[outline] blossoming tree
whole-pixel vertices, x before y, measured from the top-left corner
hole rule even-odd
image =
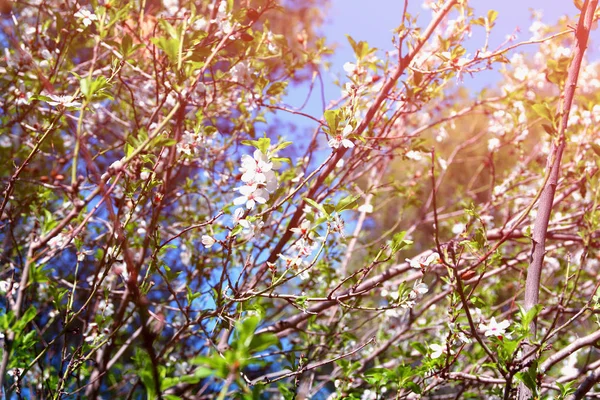
[[[314,116],[285,104],[284,97],[298,82],[317,92],[331,49],[313,33],[319,2],[261,0],[77,1],[31,1],[14,3],[2,0],[3,13],[0,142],[2,169],[0,281],[0,330],[2,337],[0,388],[7,398],[293,398],[596,398],[600,393],[594,386],[600,380],[598,267],[600,147],[598,141],[600,66],[584,58],[598,0],[575,1],[576,18],[549,27],[536,18],[526,42],[512,37],[497,49],[488,45],[497,12],[476,15],[466,0],[424,1],[431,20],[422,28],[406,6],[393,35],[393,47],[384,53],[349,37],[356,58],[345,63],[340,97],[324,105],[322,114]],[[502,71],[498,88],[465,97],[462,78],[494,68]],[[279,121],[292,113],[314,129],[312,135],[288,134]]]

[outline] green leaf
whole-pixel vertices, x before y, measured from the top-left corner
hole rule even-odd
[[[44,235],[51,231],[52,229],[58,225],[58,221],[54,220],[54,216],[49,210],[45,209],[43,210],[44,216],[42,224],[42,234]]]
[[[255,316],[251,316],[241,320],[236,323],[235,332],[236,332],[235,345],[238,347],[242,347],[245,349],[249,349],[254,335],[254,332],[260,321],[259,317]]]
[[[498,12],[494,10],[489,10],[487,15],[487,19],[490,27],[494,26],[495,21],[498,15]]]
[[[192,364],[201,366],[195,371],[195,375],[202,378],[214,375],[220,378],[224,379],[228,376],[229,372],[229,368],[226,360],[222,358],[219,354],[214,354],[210,356],[201,356],[193,358],[191,361]]]
[[[326,216],[329,217],[330,214],[328,213],[322,205],[309,198],[304,198],[304,201],[307,203],[312,207],[318,210]]]
[[[280,94],[284,92],[288,84],[289,83],[284,81],[282,82],[276,82],[272,83],[266,93],[270,96],[275,96]]]
[[[552,113],[548,104],[544,102],[545,103],[538,104],[534,104],[532,107],[536,114],[541,117],[551,122],[553,122],[553,117]]]
[[[88,102],[92,100],[92,98],[100,99],[105,98],[113,98],[106,90],[111,86],[109,82],[104,76],[100,76],[95,79],[88,77],[80,79],[80,89],[82,93],[86,98]]]
[[[265,333],[258,335],[254,335],[250,344],[249,349],[251,353],[259,352],[265,350],[270,347],[279,344],[279,339],[275,334],[271,333]]]
[[[16,323],[13,329],[14,329],[15,332],[19,332],[23,330],[35,317],[37,314],[37,310],[32,304]]]
[[[179,35],[177,31],[174,26],[170,24],[167,20],[161,19],[159,22],[161,26],[171,37],[171,38],[175,39],[179,42]]]
[[[176,62],[178,58],[179,52],[179,40],[171,38],[160,37],[156,38],[152,38],[151,41],[166,53],[171,62]]]
[[[531,310],[526,311],[521,307],[519,306],[521,317],[521,323],[523,327],[523,328],[527,328],[530,324],[537,316],[541,311],[543,309],[543,305],[541,304],[536,304],[535,306],[530,309]]]
[[[252,146],[260,150],[263,154],[267,154],[271,144],[271,142],[270,138],[264,137],[257,140],[243,140],[241,143],[244,145]]]
[[[121,50],[123,54],[124,57],[126,57],[131,53],[132,49],[133,42],[132,38],[129,34],[125,34],[121,41]]]
[[[406,231],[395,233],[392,239],[391,250],[392,254],[396,253],[404,247],[413,243],[413,241],[409,240],[404,240],[404,236],[405,237],[407,233]]]
[[[340,212],[344,210],[354,208],[356,204],[357,200],[361,197],[358,195],[349,195],[340,200],[335,208],[335,211],[339,213]]]
[[[153,373],[152,368],[152,363],[149,356],[142,350],[136,349],[136,352],[134,356],[134,361],[138,372],[138,376],[142,382],[146,389],[147,397],[148,400],[155,399],[156,397],[156,387]]]
[[[90,79],[88,78],[82,78],[80,81],[80,89],[83,95],[87,97],[89,96],[90,90]]]
[[[168,147],[175,145],[177,142],[174,138],[170,138],[167,134],[161,134],[156,137],[150,142],[149,147],[149,148],[153,148]]]
[[[523,371],[516,374],[516,378],[523,382],[532,392],[533,398],[537,398],[538,393],[537,376],[537,360],[534,360],[526,371]]]
[[[428,353],[427,349],[424,344],[423,344],[419,342],[411,342],[410,345],[412,347],[416,350],[423,355],[425,355]]]
[[[273,148],[272,153],[275,153],[279,151],[280,150],[284,149],[294,143],[290,141],[286,141],[278,144]]]
[[[194,376],[198,377],[199,378],[205,378],[213,375],[214,373],[215,372],[211,369],[203,366],[199,366],[194,372]]]
[[[244,229],[243,226],[242,226],[238,224],[231,230],[230,235],[231,237],[235,237],[238,234]]]
[[[39,94],[33,94],[30,98],[30,100],[40,100],[45,102],[54,101],[48,96],[47,96]]]
[[[557,132],[556,131],[551,125],[546,124],[542,124],[542,126],[546,133],[551,134],[549,135],[553,135]]]
[[[405,389],[406,388],[409,389],[415,393],[417,394],[421,394],[422,393],[422,389],[415,383],[411,381],[409,381],[404,384]]]
[[[346,36],[353,50],[356,52],[357,45],[355,40],[349,35],[346,34]]]
[[[419,86],[421,84],[423,76],[423,73],[415,70],[413,72],[413,78],[415,86]]]
[[[339,110],[329,110],[325,111],[324,116],[331,133],[333,134],[333,133],[337,132],[337,128],[339,124],[340,120],[339,115]]]

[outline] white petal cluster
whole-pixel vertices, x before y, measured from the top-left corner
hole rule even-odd
[[[433,252],[423,260],[424,259],[420,259],[416,258],[412,260],[410,259],[405,259],[406,263],[407,261],[411,267],[417,269],[423,269],[433,264],[435,264],[439,262],[440,258],[439,254],[437,252]]]
[[[81,103],[75,100],[73,96],[66,95],[62,96],[58,95],[49,95],[50,100],[47,101],[48,104],[52,106],[59,107],[80,107]]]
[[[346,148],[354,148],[354,143],[347,138],[352,132],[354,128],[350,125],[346,125],[346,126],[341,133],[338,133],[330,139],[328,143],[331,148],[337,149],[341,145]]]
[[[480,324],[479,328],[483,331],[485,336],[509,337],[511,336],[506,333],[506,329],[510,326],[510,322],[507,320],[498,323],[493,316],[487,325],[483,323]]]
[[[240,205],[245,204],[247,209],[253,209],[258,204],[265,204],[269,198],[269,194],[277,189],[278,184],[274,171],[274,164],[262,151],[257,149],[252,156],[246,155],[242,157],[242,165],[240,169],[242,173],[241,180],[245,185],[237,189],[241,195],[234,200],[234,205]]]
[[[80,19],[84,26],[86,27],[90,26],[93,22],[94,21],[98,20],[97,16],[95,14],[84,8],[80,8],[74,15],[76,18]]]

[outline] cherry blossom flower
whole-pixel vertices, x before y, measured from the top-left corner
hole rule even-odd
[[[206,234],[202,236],[201,240],[203,245],[208,249],[212,247],[216,242],[216,240],[212,237],[210,235],[206,235]]]
[[[435,359],[439,358],[444,352],[444,347],[438,344],[434,344],[436,343],[428,345],[429,349],[433,352],[430,354],[430,358]]]
[[[305,219],[301,224],[300,227],[295,227],[290,229],[292,232],[297,233],[304,237],[309,237],[307,238],[312,239],[311,228],[311,224],[309,220]]]
[[[265,185],[267,191],[272,192],[277,189],[277,182],[276,177],[273,171],[274,166],[265,155],[263,152],[257,149],[252,156],[246,155],[242,156],[241,166],[240,170],[243,174],[241,180],[246,183],[253,182],[259,184]]]
[[[191,253],[185,244],[180,245],[180,257],[182,264],[186,266],[190,266],[192,254]]]
[[[243,227],[242,233],[245,234],[248,239],[252,238],[263,228],[264,224],[265,223],[261,220],[262,221],[256,221],[253,223],[245,219],[241,219],[238,224]]]
[[[411,150],[410,149],[405,155],[407,158],[415,161],[419,161],[423,158],[421,153],[417,151]]]
[[[2,134],[4,135],[0,136],[0,147],[5,148],[13,147],[12,146],[12,141],[10,137],[6,134]]]
[[[85,27],[89,27],[92,23],[98,19],[96,15],[83,7],[76,12],[74,16],[80,19]]]
[[[300,256],[307,256],[311,254],[313,250],[313,246],[307,241],[303,238],[299,239],[294,245],[294,249],[297,251]]]
[[[463,233],[466,227],[467,226],[463,223],[459,223],[461,222],[454,224],[452,228],[452,233],[456,235]]]
[[[346,137],[351,134],[354,128],[348,124],[341,133],[337,133],[335,136],[330,139],[328,143],[331,148],[337,149],[341,145],[346,148],[352,148],[355,146],[353,142]]]
[[[408,262],[411,267],[416,269],[420,269],[425,268],[437,262],[440,258],[438,253],[436,252],[432,252],[424,261],[417,259],[410,260],[408,258],[404,261]]]
[[[234,199],[234,205],[240,205],[245,204],[247,209],[254,209],[257,203],[260,204],[264,204],[268,201],[269,196],[266,190],[259,188],[255,185],[250,186],[246,185],[241,187],[237,190],[243,195]]]
[[[578,356],[578,352],[574,352],[566,359],[559,373],[563,376],[576,376],[580,373],[580,369],[575,366],[577,366]]]
[[[16,377],[21,375],[23,372],[23,368],[10,368],[12,369],[8,369],[6,373],[10,376],[12,377]]]
[[[59,108],[80,107],[82,103],[75,101],[73,96],[67,95],[59,96],[61,95],[49,95],[50,100],[46,101],[50,105]]]
[[[346,72],[348,76],[352,76],[361,74],[362,72],[361,68],[356,64],[351,62],[346,62],[343,66],[344,71]]]
[[[245,212],[243,208],[238,208],[234,211],[233,216],[233,221],[234,225],[235,225],[239,224],[241,220],[245,221],[245,219],[243,219],[244,213]]]
[[[485,336],[495,336],[500,338],[504,336],[509,337],[511,336],[506,333],[506,329],[510,326],[510,323],[507,319],[499,323],[498,324],[494,317],[492,317],[487,325],[480,322],[479,328],[483,331]]]
[[[52,249],[53,250],[61,249],[65,247],[68,243],[69,239],[68,235],[67,235],[60,233],[59,234],[51,238],[48,242],[48,247]]]
[[[15,90],[16,99],[15,103],[18,105],[27,105],[30,103],[30,99],[32,94],[31,92],[22,92],[19,90]]]
[[[369,390],[371,389],[367,389],[362,393],[361,398],[361,400],[376,400],[377,398],[378,397],[376,392]]]
[[[186,130],[183,134],[179,143],[177,143],[177,153],[183,153],[187,155],[192,155],[192,151],[195,155],[198,149],[197,137],[194,133]]]
[[[467,337],[465,333],[461,331],[462,332],[459,332],[457,336],[460,341],[465,344],[469,344],[473,341],[468,337]]]
[[[418,297],[418,295],[428,293],[429,289],[428,285],[422,282],[417,281],[409,295],[410,299],[414,299]]]
[[[8,295],[10,296],[16,293],[16,289],[18,289],[19,285],[19,284],[13,282],[11,287],[11,283],[5,280],[1,280],[0,283],[0,294]],[[9,294],[9,288],[11,289]]]
[[[340,233],[341,237],[345,239],[345,234],[344,229],[345,231],[345,225],[344,221],[340,218],[339,214],[335,214],[333,218],[333,230]]]
[[[178,0],[163,0],[163,5],[166,10],[169,14],[174,15],[178,12],[179,8],[180,8]]]
[[[299,278],[304,281],[309,279],[310,278],[309,269],[304,269],[298,276]]]
[[[488,140],[488,149],[491,153],[492,152],[496,150],[499,149],[500,145],[500,140],[497,138],[492,138]]]
[[[297,255],[292,257],[281,254],[279,254],[279,258],[283,260],[288,268],[294,268],[294,269],[303,267],[307,265],[307,262],[303,260],[303,258]]]
[[[404,302],[399,306],[402,308],[406,309],[410,309],[414,307],[416,303],[414,300],[409,300]]]

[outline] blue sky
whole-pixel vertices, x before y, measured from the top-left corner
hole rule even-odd
[[[354,56],[345,36],[347,33],[356,40],[365,40],[372,46],[384,50],[393,50],[391,42],[392,31],[401,22],[403,0],[331,0],[332,4],[327,13],[326,22],[321,31],[329,44],[336,44],[336,51],[331,60],[332,70],[323,74],[325,85],[325,97],[328,102],[340,97],[340,89],[333,84],[336,76],[344,76],[342,67],[345,62],[354,60]],[[543,14],[542,22],[553,24],[563,15],[569,15],[573,20],[578,11],[571,0],[470,0],[469,4],[474,8],[476,16],[485,16],[490,8],[499,12],[490,42],[490,48],[494,49],[518,28],[520,32],[517,41],[528,40],[531,36],[530,31],[532,10],[541,10]],[[463,76],[464,83],[471,91],[476,91],[486,86],[492,86],[497,78],[496,71],[485,71],[473,77]],[[431,18],[431,12],[422,8],[423,0],[409,0],[409,11],[414,15],[420,14],[420,26],[426,26]],[[320,94],[317,89],[304,111],[320,119],[322,114]],[[300,87],[290,89],[287,101],[293,107],[302,104],[307,91]],[[592,35],[592,42],[588,52],[588,58],[598,58],[600,33],[596,30]],[[476,29],[473,34],[473,51],[483,43],[483,37],[479,41],[475,34],[482,33],[484,29]],[[291,116],[290,120],[302,125],[314,127],[304,119],[300,120]]]

